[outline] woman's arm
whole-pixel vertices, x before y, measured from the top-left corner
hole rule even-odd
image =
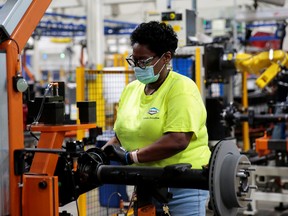
[[[137,159],[139,163],[149,162],[161,160],[172,156],[182,151],[187,148],[192,137],[193,133],[191,132],[170,132],[163,135],[160,139],[148,146],[137,150],[136,155],[137,153]],[[114,148],[107,148],[107,146],[112,145],[116,145],[121,146],[121,145],[116,135],[110,139],[102,148],[104,151],[108,149],[113,152],[111,155],[116,156],[114,155],[120,156],[122,162],[127,162],[127,158],[125,158],[126,151],[118,147]],[[132,152],[129,152],[129,161],[134,161],[132,156]]]
[[[140,163],[156,161],[171,157],[172,156],[182,151],[187,148],[192,137],[193,133],[191,132],[170,132],[165,134],[161,137],[161,138],[152,144],[146,147],[139,149],[137,153],[138,160]],[[131,157],[131,152],[130,155]]]

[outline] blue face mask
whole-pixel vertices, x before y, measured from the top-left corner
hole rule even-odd
[[[135,67],[133,68],[135,73],[136,78],[142,83],[145,84],[147,84],[155,82],[159,79],[160,74],[163,69],[165,65],[165,63],[163,66],[158,73],[158,74],[155,75],[154,72],[154,67],[159,61],[162,57],[162,55],[155,64],[150,66],[146,66],[145,70],[139,67]]]

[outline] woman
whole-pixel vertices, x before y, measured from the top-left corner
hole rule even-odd
[[[174,54],[177,47],[178,40],[176,35],[171,26],[154,21],[140,24],[131,35],[131,45],[133,50],[132,55],[126,59],[135,72],[136,80],[127,85],[121,96],[114,129],[116,134],[103,148],[106,153],[120,161],[124,164],[133,164],[141,166],[164,167],[168,165],[182,163],[191,163],[192,167],[201,169],[202,166],[208,164],[210,156],[210,151],[208,145],[208,138],[206,126],[206,110],[196,84],[191,79],[170,70],[168,65]],[[208,191],[194,189],[168,188],[173,195],[172,199],[168,204],[171,215],[175,216],[196,215],[205,215],[205,206],[208,194]]]

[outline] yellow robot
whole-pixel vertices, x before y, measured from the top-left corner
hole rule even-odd
[[[288,66],[288,56],[286,52],[281,50],[271,50],[269,51],[261,52],[261,53],[254,55],[244,53],[240,53],[236,55],[235,61],[235,65],[237,69],[241,72],[246,72],[252,74],[261,75],[257,78],[256,82],[256,85],[261,89],[265,88],[277,75],[279,73],[283,70],[282,69]]]

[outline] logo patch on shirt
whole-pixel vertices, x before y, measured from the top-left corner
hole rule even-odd
[[[148,114],[153,115],[158,113],[159,111],[157,108],[153,107],[149,109]]]

